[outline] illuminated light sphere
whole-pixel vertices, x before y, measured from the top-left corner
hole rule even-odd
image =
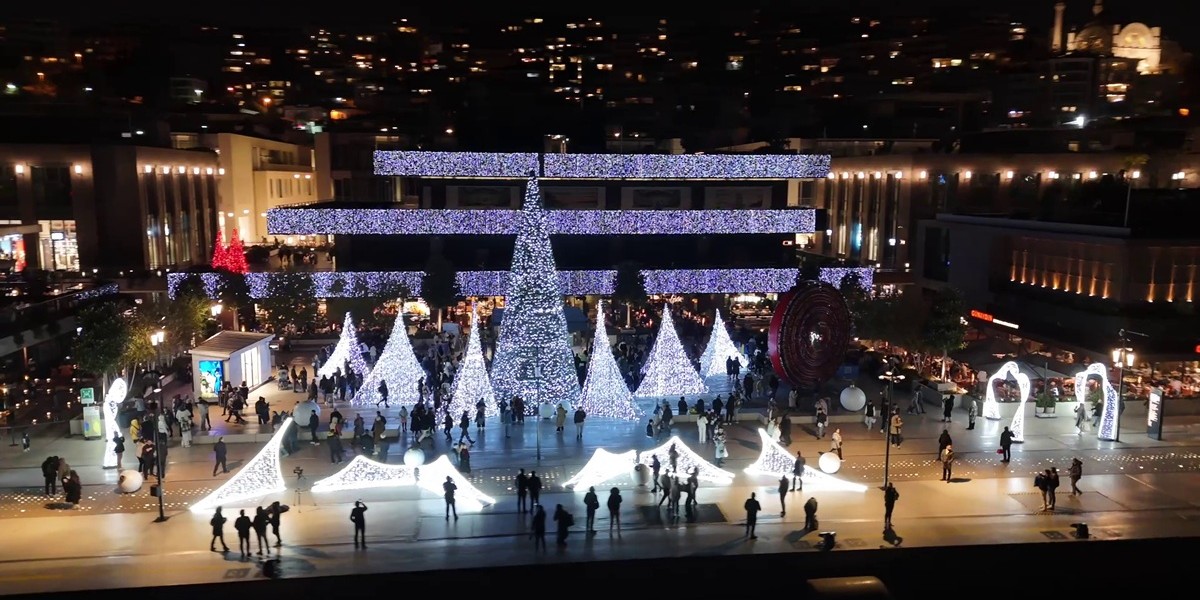
[[[617,477],[629,474],[637,463],[635,450],[630,450],[621,454],[615,454],[601,448],[596,450],[591,458],[583,468],[562,485],[567,488],[573,487],[577,490],[599,485]]]
[[[748,368],[749,362],[732,341],[719,310],[717,310],[714,319],[712,332],[700,360],[700,374],[704,377],[709,377],[717,375],[726,375],[726,359],[731,358],[738,360],[741,370]]]
[[[403,456],[403,462],[405,466],[412,467],[419,467],[425,463],[425,452],[420,448],[414,447],[407,450]]]
[[[821,471],[827,474],[836,474],[840,469],[843,461],[833,452],[827,452],[820,455],[818,462]]]
[[[369,369],[362,355],[361,346],[358,342],[354,322],[351,315],[348,311],[345,316],[343,328],[338,342],[328,358],[317,371],[316,375],[318,379],[322,377],[332,377],[336,371],[343,370],[347,361],[349,361],[351,370],[365,378]]]
[[[391,334],[373,367],[354,397],[355,404],[375,404],[381,399],[378,390],[381,380],[387,383],[389,401],[412,406],[420,400],[418,384],[427,375],[416,357],[409,339],[401,310],[397,315]]]
[[[1006,363],[994,374],[988,380],[983,413],[986,419],[1000,420],[999,404],[995,395],[995,382],[1000,381],[1006,381],[1010,376],[1017,381],[1020,395],[1020,400],[1009,427],[1014,442],[1019,443],[1025,442],[1023,434],[1025,418],[1025,408],[1032,389],[1032,385],[1029,377],[1021,372],[1018,364],[1011,361]]]
[[[292,413],[292,417],[300,427],[307,427],[311,416],[314,412],[320,419],[321,415],[321,406],[315,401],[307,399],[297,403],[293,409]]]
[[[850,412],[856,412],[864,409],[867,401],[866,395],[864,391],[851,384],[840,393],[839,400],[841,406],[846,410]]]
[[[144,478],[140,472],[131,469],[121,471],[118,480],[118,490],[122,493],[129,494],[139,491],[144,482]]]
[[[105,468],[114,468],[118,466],[115,441],[113,439],[114,433],[121,431],[117,418],[118,411],[127,394],[128,387],[124,379],[116,377],[105,395],[103,409],[105,424],[105,448],[102,465]]]
[[[746,474],[766,476],[776,479],[783,477],[792,478],[796,457],[785,448],[771,438],[764,429],[760,428],[759,432],[762,449],[758,458],[744,470]],[[840,479],[812,468],[806,464],[801,477],[805,491],[838,492],[866,492],[869,486]],[[824,453],[821,461],[832,453]],[[833,458],[838,458],[833,453]]]
[[[210,510],[218,506],[251,500],[266,495],[286,491],[286,486],[281,467],[280,448],[287,431],[293,424],[293,419],[288,417],[262,449],[227,481],[216,490],[190,507],[193,512],[198,512]]]
[[[658,335],[643,367],[643,378],[635,394],[638,397],[680,396],[706,394],[709,390],[686,354],[674,326],[669,305],[665,305]]]
[[[497,397],[511,403],[514,396],[524,399],[527,413],[539,404],[563,404],[574,406],[579,400],[580,388],[563,307],[563,299],[546,224],[546,215],[537,178],[529,177],[522,209],[521,225],[517,235],[505,299],[505,304],[492,372],[492,383]]]
[[[498,406],[482,352],[478,324],[477,308],[473,307],[467,348],[456,375],[453,380],[451,398],[448,408],[450,415],[457,421],[465,410],[473,420],[476,413],[476,405],[481,398],[485,404],[485,413],[490,417],[498,414]]]
[[[638,463],[649,467],[652,463],[652,457],[657,456],[661,465],[660,475],[664,473],[670,473],[669,448],[674,445],[678,454],[677,463],[678,474],[681,479],[689,477],[693,469],[699,469],[698,480],[727,485],[733,482],[734,474],[717,467],[704,459],[697,453],[692,450],[677,436],[673,436],[661,446],[641,452],[638,456]]]
[[[1111,384],[1108,378],[1108,369],[1106,365],[1097,362],[1088,365],[1087,369],[1075,375],[1075,393],[1077,401],[1081,403],[1087,402],[1087,381],[1091,376],[1099,379],[1100,384],[1104,398],[1099,427],[1097,434],[1098,439],[1105,441],[1115,441],[1117,436],[1117,425],[1116,421],[1119,410],[1119,396],[1117,391]]]
[[[447,455],[443,455],[431,463],[420,468],[418,473],[417,482],[418,486],[441,497],[444,493],[443,485],[448,476],[457,485],[456,498],[457,506],[466,510],[479,510],[486,506],[496,504],[495,499],[483,493],[479,490],[453,466]]]
[[[626,384],[618,366],[609,342],[603,310],[604,306],[602,300],[597,306],[597,322],[584,385],[581,392],[579,405],[589,417],[594,416],[636,421],[641,419],[641,412]]]
[[[333,475],[315,482],[310,489],[314,493],[320,493],[377,488],[388,488],[410,486],[417,484],[411,465],[388,465],[371,460],[359,454],[345,467]]]

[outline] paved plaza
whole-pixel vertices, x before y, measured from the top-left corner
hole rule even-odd
[[[730,456],[724,468],[738,475],[731,485],[701,484],[693,514],[675,521],[657,507],[658,499],[624,475],[597,487],[603,504],[608,487],[619,486],[624,497],[622,533],[610,536],[606,509],[600,508],[595,537],[584,534],[582,494],[561,487],[600,447],[612,451],[645,450],[663,443],[644,436],[644,424],[590,419],[580,441],[571,426],[558,435],[552,422],[528,420],[507,438],[494,423],[476,437],[469,480],[498,504],[447,522],[440,497],[411,487],[310,494],[308,486],[344,466],[331,464],[327,447],[310,445],[304,431],[299,452],[282,460],[288,491],[224,508],[231,522],[238,510],[280,501],[293,507],[282,519],[284,576],[323,575],[672,556],[814,551],[818,533],[804,530],[803,502],[816,495],[821,529],[836,530],[842,548],[880,548],[1070,540],[1071,523],[1086,519],[1096,539],[1200,535],[1200,423],[1180,417],[1168,425],[1164,441],[1149,440],[1133,415],[1126,417],[1122,443],[1098,442],[1092,434],[1076,435],[1071,417],[1027,420],[1025,443],[1015,446],[1012,463],[1002,464],[995,451],[1002,423],[979,419],[976,430],[967,431],[965,413],[958,412],[947,427],[933,414],[905,417],[905,443],[890,451],[890,474],[901,494],[894,521],[896,538],[881,536],[884,441],[877,428],[868,431],[860,421],[833,423],[845,436],[845,467],[835,476],[870,486],[866,492],[789,493],[787,516],[781,516],[776,479],[742,473],[761,451],[757,421],[742,421],[728,428]],[[165,509],[171,520],[155,525],[158,507],[147,486],[134,495],[116,494],[116,472],[99,468],[103,443],[62,437],[36,440],[33,452],[0,447],[0,511],[10,552],[0,563],[0,589],[6,593],[247,580],[262,576],[259,562],[208,551],[209,513],[193,514],[187,508],[237,472],[263,443],[229,443],[230,475],[212,476],[211,444],[170,448]],[[527,538],[528,517],[517,512],[513,479],[516,469],[536,470],[546,486],[541,499],[550,512],[559,503],[575,514],[576,522],[566,548],[537,554]],[[39,463],[51,453],[65,457],[85,483],[83,503],[75,510],[53,510],[41,492]],[[813,466],[830,441],[816,438],[808,417],[796,417],[789,451],[800,450]],[[1033,475],[1053,465],[1064,473],[1056,512],[1043,514]],[[354,550],[347,515],[355,499],[366,501],[370,550]],[[959,458],[952,483],[941,482],[936,439],[945,426],[952,436]],[[745,541],[743,501],[754,491],[762,504],[757,541]],[[705,458],[712,458],[713,445],[699,445],[695,423],[679,422],[672,431]],[[1084,459],[1083,495],[1071,497],[1065,471],[1073,456]],[[260,390],[276,409],[288,409],[303,396],[271,387]],[[211,414],[218,433],[240,439],[260,426],[225,426],[216,407]],[[370,423],[376,407],[339,407],[348,420],[359,410]],[[393,444],[388,462],[400,464],[406,443]],[[448,450],[440,434],[430,460]],[[227,542],[237,544],[231,523],[226,528]],[[397,408],[383,411],[395,427]],[[291,474],[297,465],[305,470],[303,481]],[[155,569],[143,562],[152,555]]]

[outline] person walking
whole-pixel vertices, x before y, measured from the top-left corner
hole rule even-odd
[[[1084,424],[1087,420],[1087,410],[1084,402],[1078,402],[1075,411],[1075,426],[1077,430],[1077,434],[1081,436],[1084,431]]]
[[[275,501],[267,509],[269,524],[271,528],[271,532],[276,539],[275,547],[281,547],[282,543],[280,534],[281,516],[284,513],[289,511],[290,507],[286,505],[282,505],[280,501]]]
[[[444,498],[446,507],[445,512],[445,520],[449,521],[452,511],[455,520],[457,521],[458,517],[456,509],[455,497],[456,485],[451,477],[447,476],[445,481],[442,486],[444,491]]]
[[[1052,467],[1047,478],[1047,495],[1048,509],[1052,511],[1055,510],[1056,504],[1056,491],[1060,484],[1060,477],[1056,467]]]
[[[546,530],[546,516],[543,506],[535,504],[530,533],[530,538],[534,540],[535,552],[539,547],[542,551],[546,550],[545,532]]]
[[[557,504],[553,518],[556,524],[556,545],[560,547],[565,547],[570,527],[574,525],[574,520],[572,515],[564,509],[561,504]]]
[[[469,436],[470,419],[468,411],[464,410],[461,415],[459,423],[460,433],[459,444],[465,439],[472,444],[476,442]]]
[[[709,424],[708,418],[705,413],[700,413],[697,417],[698,443],[704,445],[707,441],[707,432]]]
[[[266,545],[266,553],[269,557],[271,553],[270,544],[267,535],[267,528],[269,524],[269,518],[264,508],[260,506],[257,507],[255,516],[252,523],[255,532],[258,545],[258,556],[263,555],[263,549]]]
[[[615,527],[619,534],[621,529],[620,514],[620,508],[622,501],[619,488],[613,487],[607,500],[607,507],[609,512],[610,524],[610,535]]]
[[[714,454],[716,466],[720,467],[724,465],[724,461],[728,456],[728,451],[726,445],[726,434],[723,427],[719,426],[714,431]]]
[[[790,487],[790,483],[787,476],[783,475],[780,480],[778,490],[781,506],[781,517],[786,517],[786,497]]]
[[[792,491],[802,490],[803,486],[803,482],[802,479],[806,462],[801,452],[798,449],[792,470]]]
[[[361,539],[361,548],[366,549],[367,547],[365,539],[365,514],[367,507],[360,499],[354,503],[349,519],[354,525],[354,542],[355,548],[359,548]]]
[[[804,527],[806,530],[813,531],[817,530],[819,527],[817,518],[818,502],[815,497],[810,497],[804,506],[805,516],[805,522]]]
[[[1014,437],[1008,426],[1005,426],[1000,436],[1000,440],[999,440],[1003,463],[1008,463],[1011,459],[1011,445],[1012,447]]]
[[[567,413],[565,406],[561,403],[559,403],[555,411],[556,432],[561,433],[564,431]]]
[[[975,427],[975,422],[977,414],[976,402],[974,398],[970,398],[968,401],[968,425],[967,429],[972,431]]]
[[[223,473],[228,473],[227,460],[227,448],[225,442],[223,441],[223,437],[219,437],[217,441],[214,445],[214,455],[215,461],[212,476],[216,477],[219,468]]]
[[[948,395],[943,398],[943,416],[942,421],[946,423],[952,422],[952,416],[954,400],[953,395]]]
[[[576,439],[581,440],[585,420],[587,415],[582,408],[578,408],[574,411],[573,420],[576,430]]]
[[[951,444],[947,444],[941,451],[940,460],[942,464],[942,480],[949,483],[952,477],[952,469],[955,458],[955,453]]]
[[[125,438],[120,433],[120,431],[114,431],[112,439],[114,444],[114,452],[116,456],[118,474],[122,469],[123,457],[125,450]]]
[[[525,473],[524,469],[520,469],[515,478],[515,485],[517,492],[519,513],[523,513],[527,512],[527,505],[526,505],[528,490],[528,477]]]
[[[536,471],[531,471],[528,481],[528,488],[531,505],[540,505],[540,492],[542,488],[542,484],[541,479],[537,476]]]
[[[210,551],[215,552],[216,550],[215,545],[216,541],[220,540],[223,548],[222,552],[229,552],[229,549],[224,539],[223,529],[227,519],[223,516],[221,507],[216,507],[214,514],[210,521],[210,525],[212,529],[212,538],[210,542]]]
[[[1080,495],[1082,494],[1077,485],[1082,475],[1082,460],[1076,457],[1073,460],[1068,472],[1071,485],[1071,495]]]
[[[885,517],[884,521],[885,527],[885,531],[892,528],[892,517],[896,502],[900,496],[898,492],[895,488],[892,482],[888,482],[884,491]]]
[[[902,431],[903,422],[898,411],[894,411],[891,417],[890,422],[889,433],[890,441],[894,447],[899,448],[903,440]]]
[[[657,493],[659,486],[659,482],[661,467],[661,463],[656,454],[651,456],[651,462],[650,466],[652,473],[652,484],[653,484],[651,492],[653,494]]]
[[[586,532],[589,534],[595,534],[594,526],[595,514],[600,505],[594,487],[589,487],[588,491],[585,495],[584,500],[586,511],[586,520],[585,518]]]
[[[842,453],[843,445],[843,439],[839,428],[836,428],[831,437],[831,444],[830,451],[836,453],[840,461],[843,457]]]
[[[876,419],[875,405],[867,401],[864,411],[864,422],[865,426],[869,431],[873,426]]]
[[[377,407],[380,403],[386,408],[390,408],[389,399],[389,392],[386,380],[381,380],[377,390],[380,399],[377,402]]]
[[[936,460],[940,460],[944,449],[948,446],[952,444],[952,439],[947,429],[944,428],[938,439],[938,450],[935,456]]]
[[[755,532],[757,515],[761,510],[761,506],[756,497],[756,493],[751,493],[750,497],[744,504],[744,508],[746,512],[746,536],[750,539],[757,539]]]
[[[234,527],[237,532],[239,541],[239,549],[243,559],[250,554],[251,550],[250,533],[253,526],[251,519],[245,514],[245,510],[240,510],[239,516],[235,521]]]
[[[1047,511],[1049,507],[1048,492],[1048,482],[1050,471],[1051,470],[1047,469],[1043,472],[1041,472],[1036,475],[1034,481],[1034,487],[1039,490],[1043,501],[1043,505],[1041,511]]]

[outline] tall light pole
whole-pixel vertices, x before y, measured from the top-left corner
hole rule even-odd
[[[1128,330],[1120,329],[1118,333],[1120,346],[1112,351],[1113,362],[1119,369],[1118,393],[1115,420],[1114,441],[1119,442],[1123,400],[1124,370],[1127,366],[1131,368],[1135,365],[1135,355],[1133,349],[1128,346],[1128,335],[1134,335],[1144,338],[1149,338],[1147,334]]]
[[[1127,188],[1127,195],[1125,203],[1125,207],[1123,223],[1124,228],[1129,226],[1129,220],[1130,210],[1133,181],[1139,179],[1141,175],[1140,170],[1131,170],[1126,178]]]
[[[888,383],[888,402],[884,412],[888,413],[880,416],[885,420],[885,429],[887,433],[885,436],[885,458],[884,481],[881,489],[886,489],[890,478],[890,448],[892,444],[892,435],[890,422],[892,415],[891,405],[893,404],[894,382],[905,380],[904,374],[897,374],[889,370],[879,376],[879,379]]]
[[[164,511],[164,474],[166,463],[166,455],[163,448],[167,442],[166,437],[162,431],[166,417],[162,403],[162,388],[155,388],[154,392],[158,395],[158,415],[155,423],[154,436],[156,451],[155,457],[157,464],[157,486],[158,516],[154,522],[161,523],[169,520]]]

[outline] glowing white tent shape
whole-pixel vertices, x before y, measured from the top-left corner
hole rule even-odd
[[[470,510],[480,510],[486,505],[495,505],[495,499],[481,492],[453,466],[447,455],[443,455],[431,463],[418,468],[417,486],[441,496],[444,494],[443,485],[447,477],[451,478],[457,486],[456,499],[458,506]]]
[[[711,336],[700,359],[700,374],[703,378],[718,375],[726,375],[726,360],[731,357],[735,358],[739,361],[740,369],[749,368],[748,359],[740,352],[732,341],[719,310],[716,310]]]
[[[591,458],[583,468],[563,484],[563,487],[573,487],[577,489],[586,489],[630,472],[636,465],[636,451],[632,450],[619,454],[615,454],[601,448],[596,450]]]
[[[673,323],[670,306],[665,305],[658,335],[642,368],[643,379],[633,396],[640,398],[644,397],[679,396],[704,394],[709,393],[703,379],[693,366],[683,347]]]
[[[452,383],[451,397],[447,410],[456,421],[465,410],[471,419],[475,417],[477,401],[483,400],[487,417],[499,414],[498,404],[482,351],[480,337],[477,307],[473,306],[467,348]]]
[[[762,449],[758,458],[743,471],[748,474],[770,476],[774,478],[787,477],[791,479],[796,458],[786,449],[771,439],[765,430],[760,427],[759,432],[762,445]],[[814,469],[805,464],[801,478],[806,491],[837,492],[865,492],[869,486],[844,480]]]
[[[416,485],[416,480],[410,467],[402,465],[389,465],[370,460],[359,454],[348,465],[333,475],[320,480],[313,484],[311,491],[317,493],[376,488],[383,488]]]
[[[228,480],[216,490],[190,507],[193,512],[207,511],[219,506],[240,502],[279,492],[286,491],[286,486],[281,468],[280,449],[283,439],[289,427],[294,423],[290,417],[283,421],[281,426],[258,454]]]
[[[701,458],[699,454],[690,449],[678,436],[673,436],[664,444],[656,448],[641,452],[638,456],[638,463],[650,466],[652,457],[657,455],[662,467],[662,472],[669,472],[669,448],[674,444],[678,453],[677,466],[681,479],[690,476],[693,469],[699,468],[698,479],[714,483],[725,484],[731,484],[734,478],[734,474],[719,468]]]
[[[1108,367],[1102,363],[1091,363],[1087,369],[1075,375],[1075,393],[1077,401],[1083,403],[1087,401],[1087,379],[1091,376],[1097,376],[1100,380],[1104,395],[1104,399],[1099,428],[1097,432],[1098,439],[1105,441],[1115,441],[1117,436],[1116,431],[1116,420],[1119,409],[1119,394],[1113,387],[1108,378]]]
[[[336,371],[341,370],[348,360],[351,370],[365,378],[370,370],[362,356],[361,346],[358,340],[354,323],[351,313],[346,312],[343,327],[338,342],[328,358],[317,371],[315,377],[318,379],[322,377],[333,377]]]
[[[995,420],[1001,419],[999,403],[995,396],[995,381],[1006,381],[1010,375],[1017,381],[1022,397],[1022,403],[1029,395],[1031,385],[1029,377],[1021,373],[1018,364],[1010,361],[1005,363],[996,373],[989,377],[986,388],[985,400],[982,413],[986,419]],[[1018,413],[1023,415],[1023,411],[1019,409]]]
[[[113,439],[114,433],[120,431],[117,415],[118,410],[127,395],[128,387],[125,381],[118,376],[112,383],[104,398],[104,402],[101,408],[104,414],[105,424],[104,434],[106,438],[102,467],[107,468],[113,468],[117,467],[116,445]]]
[[[417,386],[426,375],[413,350],[404,321],[402,309],[397,315],[390,335],[383,349],[353,399],[353,403],[358,405],[377,404],[381,398],[379,391],[380,381],[388,383],[389,402],[413,406],[422,398]]]

